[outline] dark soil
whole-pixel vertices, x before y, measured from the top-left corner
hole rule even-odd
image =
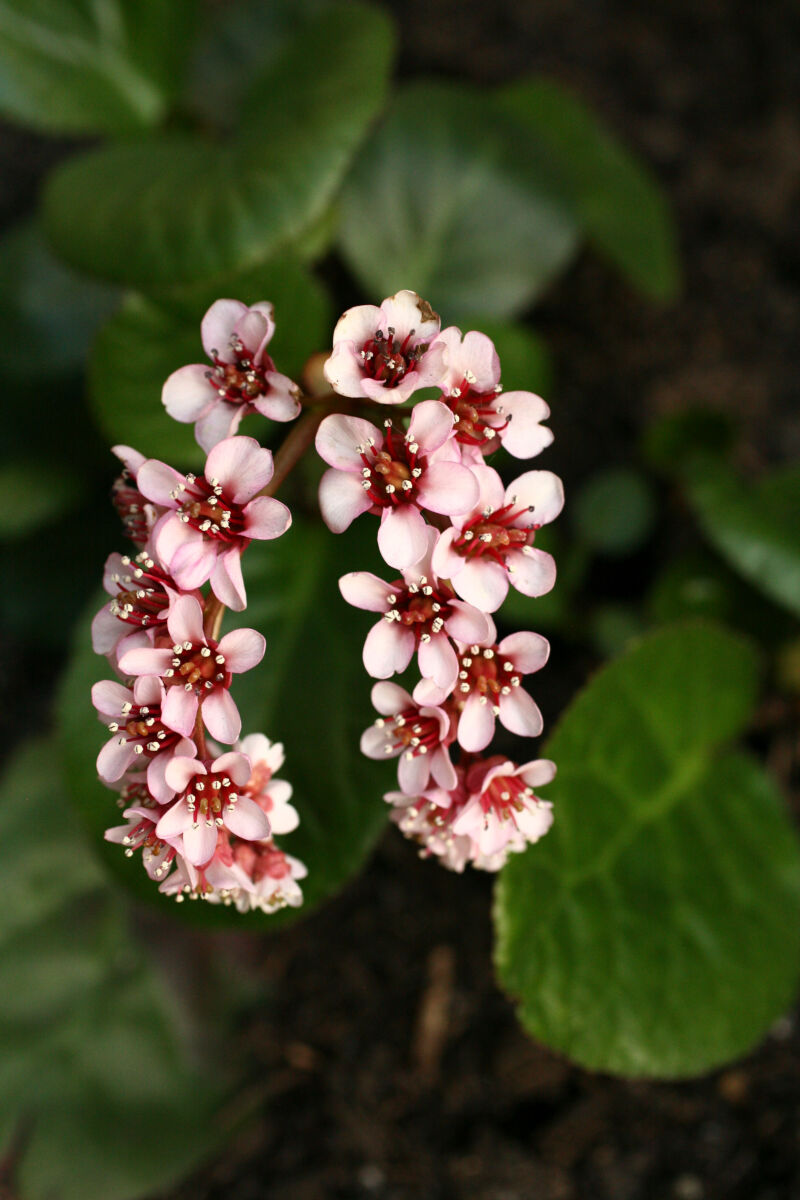
[[[489,879],[475,873],[460,878],[416,859],[413,848],[390,830],[361,880],[304,923],[248,948],[261,959],[264,1001],[243,1030],[259,1115],[214,1164],[163,1200],[530,1200],[789,1200],[800,1195],[800,1030],[787,1017],[751,1057],[708,1079],[678,1084],[626,1082],[582,1071],[529,1042],[492,978]],[[667,309],[645,303],[595,257],[586,254],[534,315],[556,358],[557,382],[551,401],[556,442],[546,464],[574,482],[602,463],[634,459],[639,435],[652,415],[700,402],[717,406],[742,421],[745,466],[800,456],[797,368],[800,321],[797,203],[800,196],[800,9],[789,0],[650,0],[558,0],[478,2],[395,0],[392,7],[402,30],[402,76],[435,73],[494,84],[533,70],[551,74],[577,91],[649,162],[671,199],[678,220],[686,278],[682,301]],[[36,186],[44,151],[6,133],[19,170],[13,204],[0,196],[0,214],[7,217]],[[566,666],[570,687],[581,679],[584,663]],[[559,705],[555,697],[546,716],[550,725]]]

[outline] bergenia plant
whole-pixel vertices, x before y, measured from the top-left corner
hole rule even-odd
[[[318,487],[321,516],[333,536],[357,520],[372,522],[387,578],[351,565],[338,584],[348,604],[377,614],[363,646],[377,717],[360,741],[366,757],[397,759],[397,788],[384,796],[401,831],[447,868],[494,870],[549,831],[553,806],[536,793],[555,775],[555,765],[522,749],[519,763],[508,757],[506,733],[532,740],[542,732],[542,717],[525,682],[548,661],[549,643],[533,630],[498,636],[494,618],[511,586],[528,596],[541,596],[555,583],[555,563],[535,542],[537,529],[557,517],[564,501],[560,480],[548,470],[528,470],[506,484],[487,459],[502,446],[517,458],[531,458],[552,441],[545,401],[528,391],[502,392],[498,353],[485,333],[444,328],[428,302],[406,289],[376,305],[351,307],[339,320],[321,373],[330,388],[307,394],[279,371],[267,350],[276,326],[272,304],[219,299],[203,317],[200,336],[211,365],[188,364],[164,382],[162,403],[175,420],[194,423],[196,440],[207,455],[201,472],[186,474],[123,445],[114,449],[125,469],[113,489],[114,504],[136,551],[109,557],[103,583],[111,598],[93,622],[93,644],[116,676],[94,685],[92,702],[111,735],[97,758],[98,775],[118,796],[126,824],[110,827],[105,836],[136,855],[163,893],[269,912],[301,904],[306,867],[277,843],[303,819],[290,802],[292,784],[274,776],[284,765],[284,749],[259,731],[241,738],[242,722],[233,693],[234,677],[255,667],[271,653],[259,631],[241,626],[221,634],[223,615],[248,606],[241,559],[251,542],[291,536],[291,512],[274,494],[306,451],[314,447],[327,468]],[[242,417],[255,414],[268,422],[292,422],[305,413],[275,454],[238,430]],[[503,742],[493,749],[499,722]]]

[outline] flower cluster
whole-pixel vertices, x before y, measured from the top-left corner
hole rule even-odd
[[[556,579],[553,557],[535,546],[536,531],[557,516],[564,502],[561,481],[548,470],[526,471],[506,486],[485,458],[501,445],[516,458],[530,458],[551,443],[552,435],[542,422],[550,413],[543,400],[529,391],[502,392],[499,360],[491,340],[480,332],[443,329],[431,307],[412,291],[402,291],[377,306],[351,308],[338,322],[324,375],[335,392],[366,404],[400,406],[420,388],[438,388],[439,398],[419,400],[407,416],[396,409],[378,425],[358,416],[334,412],[321,422],[316,439],[317,452],[328,465],[318,492],[322,515],[330,530],[340,533],[363,512],[379,516],[378,546],[385,563],[400,575],[386,581],[368,572],[351,572],[339,581],[348,603],[381,615],[364,642],[363,662],[368,673],[377,679],[371,697],[380,717],[362,737],[361,750],[370,757],[397,756],[399,790],[386,795],[399,828],[447,866],[460,872],[467,863],[490,871],[546,833],[552,821],[551,804],[538,798],[534,789],[551,781],[556,768],[546,759],[517,765],[501,754],[487,753],[498,721],[510,733],[529,738],[541,734],[542,716],[522,681],[547,662],[549,643],[535,632],[516,632],[499,640],[493,617],[511,586],[531,598],[547,593]],[[409,666],[416,653],[420,678],[411,693],[388,679]]]
[[[283,764],[283,748],[257,733],[241,739],[241,719],[230,689],[234,676],[257,666],[265,652],[265,638],[254,629],[239,628],[219,636],[224,610],[243,611],[247,601],[240,560],[250,541],[275,539],[290,527],[289,509],[269,494],[274,468],[272,453],[250,437],[233,436],[243,415],[251,410],[285,422],[299,413],[298,388],[275,370],[266,350],[274,329],[271,305],[219,300],[205,316],[201,333],[213,367],[187,366],[171,375],[164,387],[164,405],[177,419],[196,421],[196,438],[207,454],[203,473],[182,475],[166,463],[144,457],[128,447],[115,447],[124,469],[113,490],[113,501],[137,554],[109,556],[103,585],[111,598],[93,620],[93,649],[107,658],[115,677],[95,684],[92,703],[111,734],[96,760],[100,778],[118,792],[125,824],[107,830],[106,839],[122,844],[130,857],[140,850],[146,871],[167,894],[192,896],[267,911],[302,903],[303,864],[280,849],[273,839],[298,825],[289,783],[274,777]]]

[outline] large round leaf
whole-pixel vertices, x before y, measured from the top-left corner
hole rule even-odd
[[[58,252],[75,266],[102,277],[144,288],[207,279],[258,263],[322,216],[368,126],[382,104],[391,55],[392,29],[383,13],[359,3],[335,5],[304,26],[248,94],[237,136],[222,146],[188,136],[131,142],[97,150],[71,161],[53,174],[44,193],[44,215],[47,232]]]
[[[566,207],[559,202],[547,163],[529,161],[513,130],[489,97],[468,89],[442,84],[410,86],[396,97],[383,124],[360,155],[342,196],[341,250],[367,290],[380,298],[408,286],[423,295],[450,320],[459,321],[474,312],[501,318],[526,308],[570,258],[576,245],[576,226]]]
[[[155,123],[164,117],[169,100],[179,85],[181,61],[187,47],[186,31],[193,23],[195,0],[87,0],[0,0],[0,112],[50,133],[126,133]]]
[[[641,1076],[681,1077],[701,1073],[748,1050],[792,1001],[797,979],[800,933],[800,851],[779,794],[751,757],[719,748],[743,727],[755,699],[756,664],[749,644],[713,625],[677,626],[650,636],[596,677],[572,705],[544,752],[558,763],[558,775],[546,794],[554,802],[555,825],[545,841],[509,862],[500,879],[496,899],[497,965],[502,984],[519,999],[522,1024],[536,1037],[585,1067]]]

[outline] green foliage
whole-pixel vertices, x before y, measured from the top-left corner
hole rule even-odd
[[[426,297],[451,322],[477,312],[503,319],[524,309],[571,259],[576,243],[576,228],[570,215],[555,197],[551,179],[540,163],[528,161],[502,114],[479,91],[445,84],[414,84],[395,95],[384,121],[360,154],[343,193],[340,247],[348,263],[369,293],[382,297],[408,286]]]
[[[690,462],[684,472],[684,482],[688,498],[703,531],[710,542],[740,574],[771,599],[798,616],[800,610],[800,465],[790,465],[771,472],[755,484],[742,479],[722,460],[704,456]]]
[[[388,20],[380,11],[356,2],[327,7],[319,17],[304,24],[261,78],[254,82],[243,104],[243,118],[234,137],[218,145],[194,137],[177,135],[110,146],[69,161],[52,175],[44,194],[44,221],[54,247],[68,262],[94,275],[142,288],[213,279],[265,260],[318,220],[326,210],[367,127],[382,105],[391,56],[392,33]]]
[[[640,161],[625,149],[586,106],[551,79],[533,78],[514,83],[499,94],[499,105],[521,123],[541,155],[558,170],[565,196],[580,225],[594,244],[641,292],[656,299],[669,300],[677,296],[680,275],[674,228],[665,198],[654,179]]]
[[[178,423],[167,415],[161,403],[162,384],[173,371],[189,363],[206,361],[200,337],[200,322],[207,308],[221,295],[230,295],[248,304],[268,298],[275,305],[276,331],[269,349],[279,371],[297,378],[307,358],[329,337],[331,306],[321,285],[301,266],[289,258],[278,258],[264,265],[224,279],[219,285],[202,284],[158,292],[156,301],[135,293],[128,296],[120,312],[105,325],[95,342],[89,364],[90,401],[100,429],[111,443],[129,444],[148,455],[180,465],[199,465],[205,458],[196,443],[192,425]],[[261,420],[259,433],[267,427]]]
[[[531,1034],[585,1067],[637,1076],[679,1077],[701,1073],[747,1051],[790,1003],[796,983],[800,927],[800,851],[779,794],[749,756],[722,747],[745,726],[755,698],[756,662],[749,644],[713,625],[696,623],[656,632],[597,675],[572,705],[543,752],[558,763],[558,775],[546,794],[554,802],[556,821],[545,841],[509,862],[500,879],[496,901],[497,965],[502,983],[520,1002],[520,1018]]]
[[[195,0],[36,0],[0,0],[0,113],[52,134],[127,133],[162,121],[180,78],[180,69],[187,46],[185,30],[194,24]]]
[[[291,530],[277,541],[250,544],[243,565],[249,600],[246,614],[231,624],[257,627],[266,637],[268,650],[261,666],[234,680],[233,693],[243,715],[243,734],[260,731],[286,745],[287,761],[281,776],[291,781],[302,825],[294,834],[281,839],[281,845],[306,863],[310,873],[303,886],[306,903],[301,910],[287,910],[283,917],[254,914],[236,919],[245,927],[274,928],[280,921],[300,915],[346,882],[361,866],[387,818],[382,793],[388,783],[381,766],[366,759],[359,751],[359,735],[374,717],[360,657],[364,633],[338,592],[337,580],[346,570],[373,566],[375,523],[367,517],[339,538],[296,516]],[[94,763],[105,733],[93,714],[89,694],[92,683],[109,675],[110,667],[91,650],[87,618],[78,631],[75,654],[63,684],[58,709],[69,793],[97,842],[115,817],[114,795],[97,781]],[[112,871],[145,900],[201,924],[230,925],[230,914],[207,904],[180,905],[158,894],[138,859],[126,860],[118,846],[103,844],[104,858]]]
[[[191,1065],[178,1023],[179,1007],[134,941],[126,912],[106,884],[72,817],[62,791],[57,755],[44,740],[24,747],[13,760],[3,781],[0,820],[3,876],[15,899],[0,911],[0,1002],[4,1011],[0,1045],[0,1088],[4,1097],[0,1122],[0,1146],[19,1138],[18,1195],[23,1200],[132,1200],[176,1180],[215,1149],[221,1133],[219,1118],[211,1120],[223,1077]]]
[[[655,503],[648,481],[638,472],[629,468],[608,468],[597,472],[584,483],[572,501],[569,509],[576,534],[591,548],[599,553],[610,556],[623,556],[639,549],[651,533],[655,520]]]
[[[0,540],[19,540],[27,537],[76,506],[84,496],[82,480],[67,467],[60,465],[44,465],[41,461],[30,459],[0,465],[0,495],[13,498],[13,503],[0,506]]]

